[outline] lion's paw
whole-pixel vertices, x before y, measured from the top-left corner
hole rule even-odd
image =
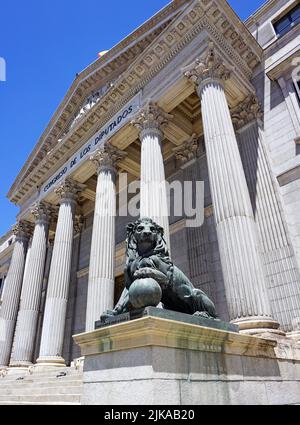
[[[211,318],[210,316],[207,312],[203,311],[202,312],[198,311],[193,314],[193,315],[197,317]]]
[[[155,276],[155,272],[150,268],[144,268],[137,270],[134,274],[134,278],[137,279],[143,279],[153,277]]]

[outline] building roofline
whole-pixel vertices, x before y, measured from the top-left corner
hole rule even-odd
[[[254,12],[247,18],[244,22],[247,27],[256,22],[259,17],[263,15],[277,3],[277,0],[267,0]]]

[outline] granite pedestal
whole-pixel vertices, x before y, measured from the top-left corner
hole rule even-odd
[[[217,404],[221,405],[234,404],[300,404],[300,351],[296,344],[285,338],[277,341],[240,334],[236,332],[195,324],[195,318],[189,316],[190,323],[181,319],[159,317],[164,314],[155,309],[140,318],[100,328],[92,332],[74,336],[75,341],[81,348],[82,355],[85,356],[84,367],[84,379],[82,405],[205,405]]]

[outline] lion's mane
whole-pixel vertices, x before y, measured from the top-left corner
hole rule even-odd
[[[154,248],[147,256],[156,256],[168,265],[168,280],[170,285],[172,282],[174,267],[174,265],[170,257],[169,252],[166,241],[164,237],[164,229],[156,223],[150,218],[142,218],[133,223],[127,224],[126,254],[126,270],[132,262],[140,257],[138,252],[137,243],[135,236],[135,233],[138,226],[143,223],[149,223],[154,226],[156,230],[157,238],[156,244]]]

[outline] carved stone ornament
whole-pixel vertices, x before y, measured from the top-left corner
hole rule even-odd
[[[164,111],[154,102],[150,100],[146,105],[137,115],[132,121],[131,124],[136,127],[141,131],[149,129],[155,129],[160,130],[174,117]]]
[[[250,95],[242,102],[235,108],[231,111],[232,119],[233,123],[236,129],[240,129],[249,123],[257,119],[261,119],[263,116],[263,114],[260,103],[255,95]]]
[[[52,205],[45,202],[38,202],[32,206],[31,213],[34,217],[36,222],[41,221],[46,222],[44,223],[49,223],[50,221],[56,213],[56,210]]]
[[[199,58],[194,62],[190,65],[184,68],[183,71],[184,75],[195,84],[199,86],[206,80],[212,79],[215,80],[228,80],[231,74],[231,70],[225,65],[223,60],[216,52],[215,48],[214,43],[210,42],[208,50],[206,54],[203,58]]]
[[[180,162],[181,166],[192,160],[198,158],[203,152],[204,154],[205,149],[204,145],[200,142],[199,138],[200,137],[195,134],[193,134],[189,140],[182,145],[173,149],[173,151],[175,155],[176,160]]]
[[[55,192],[61,199],[77,200],[78,194],[84,190],[85,186],[69,178],[68,178],[62,182],[56,187]]]
[[[31,237],[33,233],[33,225],[30,223],[26,221],[20,221],[15,225],[13,226],[12,231],[14,235],[15,235],[17,240],[24,239],[29,240]]]
[[[98,175],[101,170],[106,169],[110,169],[115,172],[117,168],[119,162],[127,156],[127,153],[118,149],[107,142],[103,147],[101,147],[90,156],[90,160],[93,162],[97,169]]]

